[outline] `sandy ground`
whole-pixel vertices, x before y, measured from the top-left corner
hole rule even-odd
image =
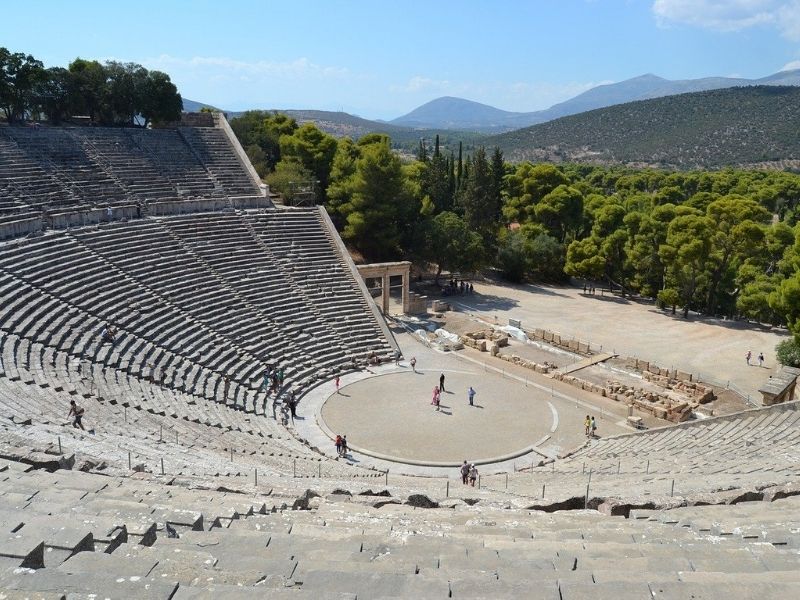
[[[457,309],[490,321],[506,324],[509,318],[521,320],[525,329],[542,328],[585,341],[604,350],[645,359],[664,367],[676,368],[699,375],[701,379],[723,387],[727,385],[759,402],[761,397],[757,390],[776,368],[774,346],[789,335],[786,331],[745,323],[706,318],[692,315],[687,319],[660,310],[653,305],[624,300],[616,296],[584,295],[581,289],[569,287],[477,283],[474,295],[460,296],[449,299]],[[764,352],[765,362],[761,368],[755,358],[760,352]],[[752,350],[751,367],[746,364],[745,353]]]

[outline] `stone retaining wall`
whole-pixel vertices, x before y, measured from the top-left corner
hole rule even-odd
[[[41,215],[33,216],[10,220],[5,220],[0,223],[0,239],[6,239],[22,237],[42,230],[43,226]]]
[[[572,338],[568,339],[561,334],[540,328],[532,330],[524,330],[526,334],[531,339],[542,341],[572,352],[586,356],[590,356],[594,353],[589,342],[578,340]]]

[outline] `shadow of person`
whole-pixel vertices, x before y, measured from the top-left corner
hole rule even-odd
[[[349,398],[350,397],[352,397],[348,394],[344,394],[346,393],[339,392],[338,394],[334,394],[336,395]]]
[[[452,412],[451,411],[439,410],[441,411],[437,411],[441,414],[447,415],[448,416],[452,416]]]
[[[483,406],[478,404],[473,404],[475,405],[470,405],[476,408],[484,409],[484,407]]]

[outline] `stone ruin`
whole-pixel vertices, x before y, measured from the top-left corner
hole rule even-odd
[[[473,332],[469,332],[460,337],[460,341],[465,345],[483,352],[490,352],[492,356],[497,356],[500,348],[509,346],[509,337],[506,333],[490,329],[486,329]]]

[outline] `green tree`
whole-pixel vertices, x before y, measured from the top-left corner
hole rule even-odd
[[[357,145],[345,144],[346,150],[338,154],[335,161],[336,173],[331,182],[329,209],[337,214],[337,219],[342,225],[342,237],[372,260],[382,260],[395,259],[402,255],[401,242],[407,234],[407,230],[413,222],[414,206],[404,178],[401,161],[391,150],[387,136],[375,136],[366,143]]]
[[[57,125],[61,123],[71,113],[70,93],[71,77],[69,71],[63,68],[55,67],[46,70],[46,75],[39,83],[35,89],[36,105],[36,110],[44,114],[51,123]]]
[[[291,205],[299,194],[306,193],[310,188],[311,173],[298,162],[293,160],[283,160],[276,165],[276,169],[266,177],[266,181],[270,187],[270,189],[280,193],[286,203]]]
[[[660,298],[677,298],[683,309],[683,314],[686,319],[692,306],[696,304],[698,291],[707,283],[707,261],[712,246],[713,222],[707,216],[684,215],[675,218],[669,225],[665,243],[660,247],[659,252],[662,261],[666,266],[666,277],[665,288],[672,291],[660,294]]]
[[[32,56],[21,53],[12,53],[6,48],[0,46],[0,107],[5,115],[7,122],[12,123],[23,119],[26,112],[35,106],[35,95],[37,87],[46,76],[43,63]]]
[[[247,111],[240,116],[231,120],[230,125],[241,145],[245,148],[259,147],[263,153],[263,170],[258,172],[263,177],[273,170],[281,158],[280,145],[280,136],[293,134],[298,128],[297,122],[292,118],[282,113],[273,113],[265,111]],[[253,157],[248,154],[252,161]]]
[[[764,229],[762,225],[770,218],[768,212],[755,201],[739,196],[726,196],[715,201],[708,205],[707,214],[713,225],[714,231],[711,240],[709,259],[710,274],[706,304],[706,311],[711,314],[716,313],[721,282],[726,278],[733,284],[733,273],[728,272],[736,263],[745,259],[756,251],[764,238]]]
[[[455,213],[446,211],[438,214],[432,220],[432,226],[429,231],[428,250],[430,261],[437,264],[436,279],[437,283],[443,269],[451,272],[470,273],[476,271],[484,262],[483,243],[481,236],[470,229],[464,220]]]
[[[569,234],[574,233],[581,221],[583,213],[583,196],[577,189],[562,184],[544,196],[535,206],[534,213],[538,221],[547,227],[551,234],[562,243],[566,241]]]
[[[317,182],[317,201],[323,203],[326,199],[326,193],[329,183],[332,164],[337,147],[336,139],[320,130],[312,123],[305,123],[292,133],[280,136],[280,149],[282,160],[295,160],[311,173]]]
[[[98,61],[90,61],[78,58],[68,65],[71,76],[71,84],[70,103],[73,110],[73,114],[89,116],[92,122],[98,122],[105,103],[107,92],[106,81],[107,77],[105,69]]]
[[[146,127],[151,123],[166,123],[180,120],[183,104],[181,96],[167,74],[159,71],[149,71],[143,83],[138,109],[140,114],[144,121],[142,126]]]
[[[469,163],[468,175],[465,175],[465,183],[458,197],[458,205],[463,211],[464,220],[470,230],[478,232],[484,240],[484,244],[487,249],[492,248],[496,243],[497,219],[500,209],[497,198],[493,196],[492,187],[492,176],[489,163],[483,147],[477,149]]]

